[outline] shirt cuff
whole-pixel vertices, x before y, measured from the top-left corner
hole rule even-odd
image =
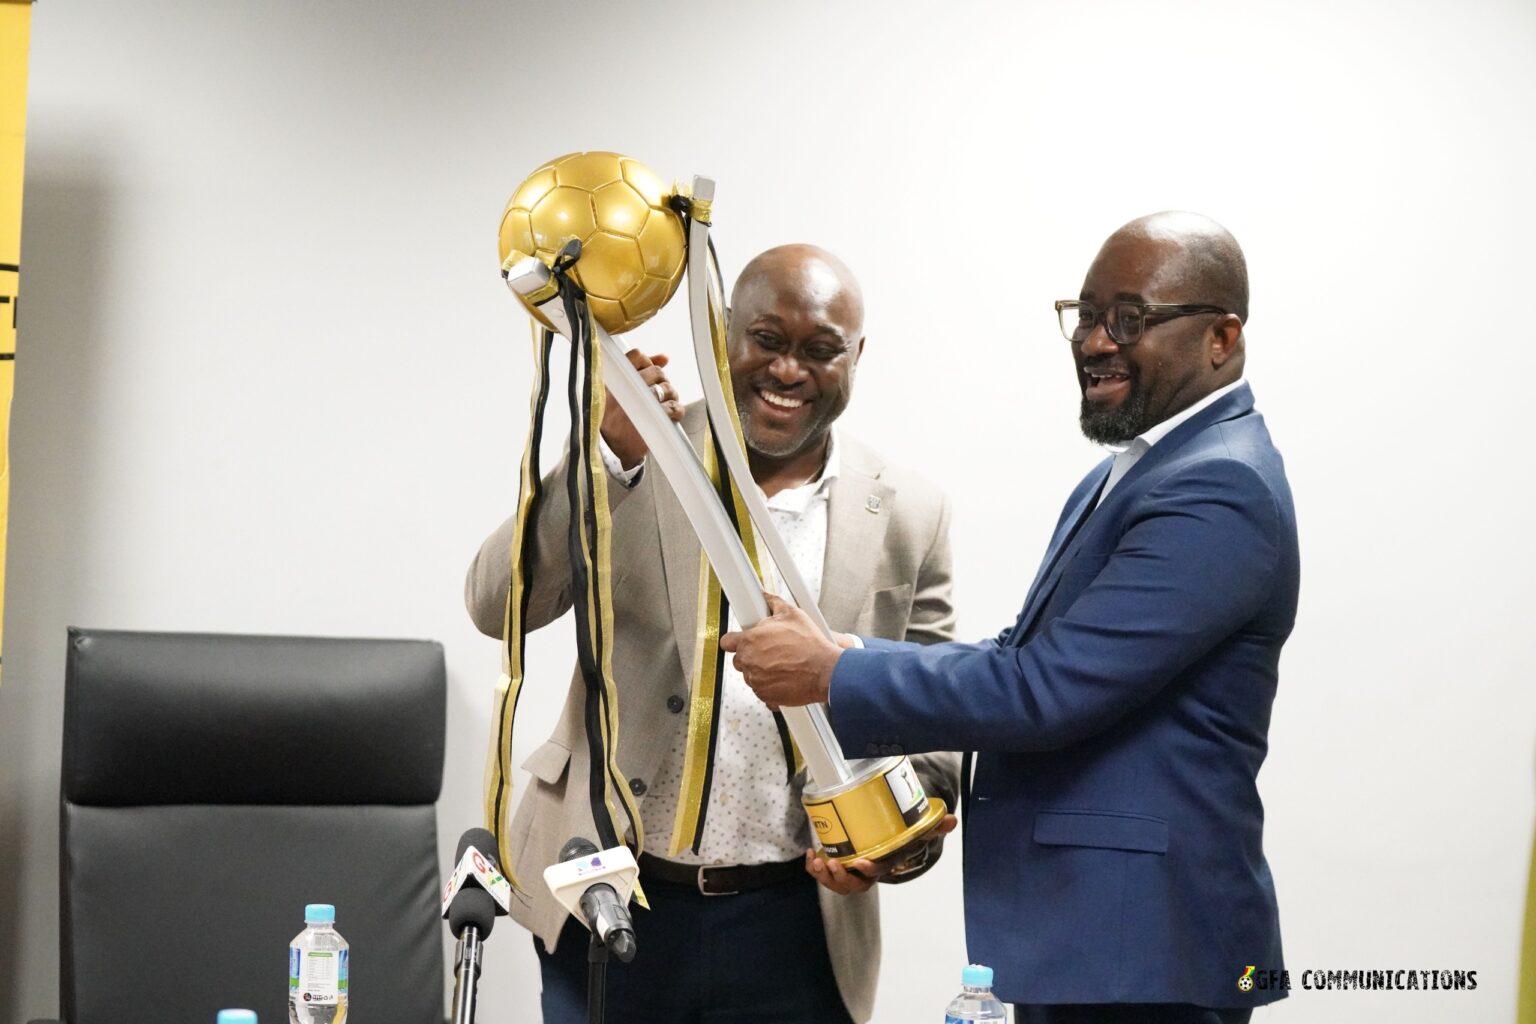
[[[619,459],[600,435],[599,440],[599,450],[605,466],[611,476],[628,488],[635,487],[646,464],[643,458],[633,469],[625,469]]]

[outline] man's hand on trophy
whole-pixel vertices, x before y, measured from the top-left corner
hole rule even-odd
[[[645,458],[648,448],[626,413],[609,390],[605,404],[600,431],[603,439],[625,469],[632,469]],[[662,369],[669,363],[666,354],[645,355],[638,349],[631,349],[625,355],[653,392],[671,420],[679,422],[683,419],[684,411],[676,391]]]
[[[843,647],[826,637],[804,612],[773,594],[765,593],[770,615],[748,630],[728,633],[720,638],[720,649],[734,654],[733,664],[749,685],[771,710],[824,702],[827,698],[832,671]]]
[[[847,894],[866,891],[882,878],[895,877],[916,871],[928,862],[931,853],[959,823],[955,814],[946,814],[936,826],[901,849],[877,861],[861,858],[844,865],[834,860],[823,857],[815,848],[806,851],[806,871],[823,886],[836,893]]]

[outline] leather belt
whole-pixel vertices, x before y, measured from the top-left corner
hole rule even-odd
[[[731,895],[777,885],[799,877],[807,877],[803,860],[745,865],[695,865],[671,861],[642,852],[638,860],[642,883],[656,882],[693,888],[702,894],[710,896]]]

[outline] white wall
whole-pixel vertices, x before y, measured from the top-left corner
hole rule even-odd
[[[1533,211],[1536,8],[1521,2],[858,4],[497,3],[89,2],[38,4],[34,27],[4,684],[0,692],[0,1014],[19,1020],[55,1010],[57,757],[65,626],[427,636],[448,646],[451,748],[439,828],[446,855],[476,810],[497,645],[475,634],[460,608],[461,572],[480,539],[511,507],[526,416],[527,321],[497,279],[493,234],[505,196],[539,162],[575,148],[613,148],[642,158],[666,177],[717,177],[716,237],[729,275],[768,244],[809,239],[842,253],[866,283],[870,340],[848,425],[946,486],[955,498],[961,628],[979,636],[1012,619],[1065,492],[1097,455],[1075,432],[1075,385],[1049,302],[1073,294],[1101,238],[1133,215],[1176,206],[1222,219],[1246,246],[1254,285],[1248,373],[1292,474],[1305,564],[1301,617],[1287,652],[1262,786],[1291,967],[1477,969],[1475,994],[1297,994],[1261,1021],[1496,1021],[1509,1016],[1533,807],[1532,557],[1526,459]],[[886,894],[886,962],[877,1021],[937,1020],[963,961],[957,856],[924,882]],[[531,952],[510,927],[489,946],[484,1019],[531,1020],[539,986]],[[518,759],[552,722],[572,655],[566,626],[538,635]],[[681,305],[635,336],[649,350],[683,351]]]

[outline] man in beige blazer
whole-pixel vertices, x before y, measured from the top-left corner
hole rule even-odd
[[[871,1016],[880,950],[874,864],[861,877],[809,854],[810,832],[798,802],[804,775],[791,779],[773,716],[728,668],[700,847],[667,856],[679,785],[696,636],[700,546],[670,486],[645,464],[645,446],[617,404],[611,402],[601,430],[611,479],[614,625],[612,665],[619,699],[617,761],[638,804],[646,835],[640,876],[652,909],[634,911],[638,953],[633,963],[608,967],[610,1022],[731,1020],[844,1024]],[[953,638],[948,502],[938,490],[831,427],[851,396],[854,370],[863,346],[863,304],[857,281],[836,256],[798,244],[769,250],[748,263],[733,290],[728,333],[730,368],[754,478],[833,631],[933,643]],[[595,836],[589,797],[584,685],[578,668],[554,734],[522,763],[531,780],[512,821],[509,846],[517,876],[530,890],[519,894],[512,915],[534,934],[541,961],[546,1024],[586,1021],[586,933],[536,880],[569,838]],[[569,516],[562,463],[546,480],[530,575],[529,627],[538,629],[572,606],[566,538]],[[468,573],[465,602],[482,633],[501,636],[513,523],[509,519],[484,542]],[[662,370],[666,357],[647,359],[637,351],[629,356],[698,449],[707,421],[701,404],[682,410]],[[955,806],[959,755],[935,754],[913,759],[928,791]]]

